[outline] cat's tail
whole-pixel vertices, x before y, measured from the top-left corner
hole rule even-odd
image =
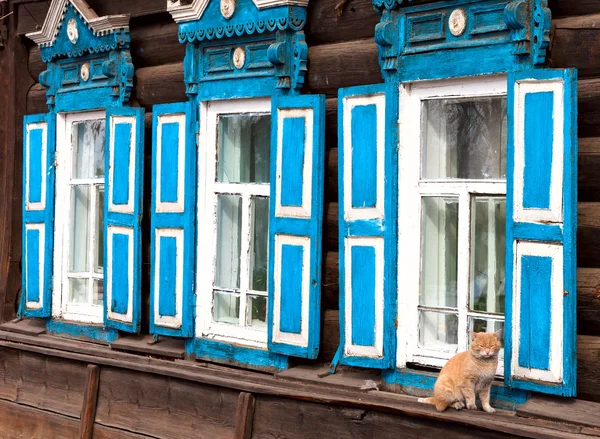
[[[419,403],[423,403],[428,404],[435,405],[434,397],[431,397],[427,398],[419,398],[418,401]]]

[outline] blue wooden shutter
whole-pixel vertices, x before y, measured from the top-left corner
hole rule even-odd
[[[339,178],[340,314],[341,364],[377,368],[393,368],[396,352],[396,324],[397,191],[398,84],[383,84],[340,89],[338,110]]]
[[[140,329],[141,319],[141,234],[144,144],[144,110],[140,108],[114,108],[107,111],[106,121],[105,188],[104,206],[105,212],[104,231],[104,282],[105,292],[104,297],[105,325],[122,331],[138,333]]]
[[[196,135],[197,122],[195,106],[191,102],[157,105],[153,107],[152,189],[151,212],[151,264],[150,332],[155,335],[164,335],[186,337],[193,336],[195,268],[195,224],[196,176],[197,162]]]
[[[268,332],[269,348],[272,352],[306,358],[316,358],[319,352],[320,332],[320,300],[322,253],[322,231],[324,176],[324,144],[325,96],[309,95],[293,97],[273,97],[272,112],[269,247],[269,323]]]
[[[577,215],[577,75],[575,70],[542,70],[508,75],[508,118],[509,126],[507,172],[506,300],[505,373],[506,382],[516,388],[566,396],[576,396],[576,237]]]
[[[23,131],[23,212],[22,241],[22,290],[20,306],[20,314],[26,317],[50,317],[52,308],[51,300],[53,287],[52,283],[54,219],[55,168],[54,164],[56,133],[56,119],[54,113],[25,116]]]

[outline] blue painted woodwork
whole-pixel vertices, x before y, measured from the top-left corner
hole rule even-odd
[[[128,261],[129,257],[129,237],[124,234],[120,234],[114,233],[112,240],[112,257],[109,259],[112,263],[112,269],[113,271],[111,284],[112,290],[112,302],[107,304],[107,308],[116,313],[122,314],[126,314],[128,310],[129,288],[129,273],[130,269]],[[107,322],[108,326],[111,324]]]
[[[298,333],[300,322],[302,300],[298,300],[299,293],[303,290],[302,277],[298,271],[298,266],[309,271],[307,339],[299,345],[276,341],[273,337],[275,317],[274,313],[275,287],[275,257],[269,257],[268,286],[269,299],[268,304],[268,344],[271,352],[307,358],[316,358],[319,352],[320,330],[320,304],[321,282],[324,169],[325,95],[309,95],[290,97],[272,97],[272,121],[278,121],[281,114],[283,121],[282,145],[278,145],[279,131],[279,123],[272,123],[271,146],[269,249],[269,255],[276,255],[275,242],[278,237],[301,237],[309,240],[309,268],[299,260],[301,255],[296,246],[283,245],[280,260],[282,275],[281,287],[288,291],[282,291],[282,301],[279,332],[284,333]],[[292,157],[303,158],[304,166],[310,167],[312,177],[309,181],[297,178],[287,185],[288,180],[282,178],[278,183],[277,158],[278,154],[288,154]],[[279,196],[282,201],[290,198],[286,191],[303,191],[298,185],[300,181],[302,185],[311,184],[311,191],[308,200],[304,200],[305,215],[299,217],[283,212],[277,212],[276,200]],[[291,128],[312,126],[312,138],[305,137],[306,142],[299,142],[299,134],[291,130],[286,130],[286,122],[290,119]],[[299,123],[294,116],[285,117],[285,110],[307,110],[306,119],[303,123]],[[290,161],[289,165],[293,169],[282,168],[281,174],[292,171],[292,177],[298,164]],[[303,151],[292,151],[294,147],[303,149]],[[306,163],[307,157],[312,157],[312,162]],[[312,148],[312,154],[308,154],[307,148]]]
[[[27,255],[25,271],[26,275],[26,301],[29,302],[38,303],[42,294],[40,290],[40,277],[43,276],[43,269],[37,259],[38,258],[29,258],[30,255],[35,256],[40,255],[40,247],[43,247],[43,237],[40,233],[40,229],[25,230],[25,241],[26,255]]]
[[[281,260],[287,262],[282,266],[281,283],[281,296],[280,327],[282,332],[299,334],[301,332],[302,314],[302,275],[304,267],[303,261],[304,253],[304,248],[301,246],[283,245],[281,251]]]
[[[518,294],[519,301],[532,304],[527,315],[521,314],[520,324],[521,332],[517,334],[505,331],[505,383],[515,388],[565,396],[576,396],[576,238],[577,216],[577,71],[568,70],[539,70],[508,74],[508,120],[507,185],[506,266],[506,323],[505,328],[513,327],[513,305]],[[528,134],[515,132],[516,117],[515,110],[515,86],[518,81],[526,81],[542,84],[546,81],[562,81],[564,120],[562,146],[564,150],[563,164],[562,221],[555,221],[549,225],[547,220],[530,220],[531,224],[524,224],[515,218],[514,206],[518,203],[524,204],[529,195],[525,193],[522,201],[515,198],[515,136]],[[553,291],[546,281],[550,269],[541,258],[534,261],[523,257],[520,263],[525,264],[521,279],[521,291],[515,291],[515,243],[529,241],[555,243],[562,243],[563,253],[563,290],[558,293],[562,298],[563,322],[556,322],[545,301]],[[541,346],[542,340],[534,341],[528,337],[531,331],[545,338],[544,332],[551,323],[556,323],[563,333],[562,346],[562,382],[556,383],[531,380],[515,376],[512,367],[513,343],[517,337],[520,344],[518,364],[530,363],[530,367],[546,368],[547,360],[543,355],[548,353],[547,346]],[[526,100],[525,116],[532,110],[539,111],[539,100]],[[536,168],[541,177],[549,171],[537,164]],[[546,131],[540,131],[537,135],[547,138]],[[533,185],[523,190],[538,190]],[[525,163],[527,163],[527,148],[525,148]],[[542,141],[540,147],[548,146]],[[531,110],[526,104],[533,104]]]
[[[543,370],[549,370],[550,352],[550,324],[552,320],[551,303],[551,296],[552,259],[548,257],[532,256],[522,256],[521,265],[520,317],[519,352],[518,358],[519,366]],[[532,319],[533,314],[536,318]]]
[[[381,14],[381,19],[375,30],[375,40],[378,45],[382,73],[386,81],[409,81],[421,79],[435,79],[528,70],[544,64],[550,39],[551,15],[547,0],[451,0],[430,2],[426,4],[417,4],[404,0],[373,0],[373,5]],[[459,8],[464,9],[467,19],[464,33],[456,36],[451,33],[448,21],[452,12]]]
[[[376,277],[376,253],[374,247],[364,246],[354,246],[351,250],[351,261],[352,267],[361,268],[352,271],[351,281],[352,301],[352,320],[350,323],[352,326],[352,344],[360,346],[375,346],[375,327],[376,311],[375,307]]]
[[[196,134],[198,127],[198,104],[192,101],[182,103],[157,105],[153,107],[152,179],[151,214],[151,250],[150,263],[152,268],[150,278],[150,334],[184,337],[193,336],[195,304],[195,228],[197,161]],[[168,208],[159,210],[157,206],[159,202],[168,202],[171,194],[167,191],[167,200],[160,199],[162,194],[157,193],[158,178],[166,177],[168,182],[173,178],[172,174],[159,174],[157,170],[159,148],[163,148],[160,160],[171,160],[173,156],[178,156],[178,143],[173,142],[174,127],[162,131],[163,135],[171,136],[169,141],[158,137],[158,124],[161,116],[178,115],[184,117],[184,157],[185,169],[179,169],[173,164],[178,173],[183,171],[184,177],[182,206],[178,207],[173,203]],[[161,248],[161,257],[157,258],[157,248],[158,244],[157,233],[162,231],[182,233],[183,237],[182,247],[176,251],[183,251],[181,271],[183,275],[181,288],[182,294],[182,304],[181,325],[174,327],[167,326],[156,320],[155,308],[166,312],[165,316],[170,314],[176,301],[174,296],[175,290],[170,279],[171,275],[176,272],[178,259],[174,257],[163,257]],[[168,239],[166,248],[168,255],[173,255],[172,244]],[[156,279],[157,268],[161,273],[161,279]]]
[[[47,69],[40,74],[39,81],[47,90],[47,103],[50,109],[57,112],[66,112],[90,110],[124,105],[128,103],[133,85],[134,71],[130,51],[130,37],[129,30],[126,26],[100,32],[95,32],[87,20],[73,5],[70,1],[66,1],[56,28],[56,37],[52,43],[39,44],[42,60],[47,63]],[[73,19],[77,25],[78,37],[74,44],[69,40],[67,23]],[[81,74],[84,65],[89,68],[89,79],[84,79]],[[37,33],[27,35],[35,39]],[[54,0],[53,6],[61,1]]]
[[[340,311],[340,360],[342,364],[364,367],[386,369],[394,366],[396,356],[397,268],[397,161],[399,84],[390,83],[339,89],[338,132],[339,151],[338,174],[339,183],[340,303],[340,310],[345,310],[347,294],[352,293],[352,320]],[[369,271],[374,268],[372,258],[375,252],[367,247],[353,249],[350,259],[346,258],[348,239],[359,238],[383,239],[383,328],[383,355],[379,357],[351,355],[346,355],[345,344],[357,341],[359,345],[372,344],[373,326],[367,327],[373,320],[376,307],[374,289],[375,275]],[[355,197],[372,191],[371,186],[375,186],[379,176],[373,157],[378,154],[385,154],[384,173],[384,199],[380,200],[383,211],[373,215],[372,219],[348,219],[346,213],[358,204],[367,207],[376,203],[366,197],[367,203],[354,203]],[[346,100],[351,97],[384,96],[386,105],[380,109],[369,103],[355,106],[351,114],[350,128],[345,126]],[[351,157],[360,161],[353,161],[352,173],[358,177],[359,189],[348,187],[343,163]],[[356,152],[358,148],[374,149],[372,135],[378,130],[385,130],[384,144],[379,146],[380,152]],[[384,126],[373,128],[377,115],[372,110],[384,112]],[[345,340],[345,325],[351,325],[353,332],[353,340]],[[346,128],[352,133],[352,145],[346,145],[345,137]],[[351,204],[346,206],[345,191],[352,191]],[[347,264],[351,264],[352,279],[345,278]],[[366,241],[360,245],[368,246],[374,241]],[[367,153],[371,158],[366,159]]]
[[[550,191],[553,143],[554,95],[550,92],[541,92],[539,93],[528,93],[525,97],[525,106],[524,149],[525,161],[524,174],[523,207],[528,208],[548,209],[550,205]]]
[[[194,357],[199,360],[206,360],[259,370],[271,372],[284,370],[288,368],[288,356],[277,354],[265,349],[250,348],[228,343],[220,342],[208,339],[190,338],[185,340],[186,353]]]
[[[54,161],[56,133],[56,119],[54,113],[24,116],[23,129],[23,166],[22,239],[23,269],[22,274],[22,299],[20,303],[19,314],[26,317],[49,318],[51,314],[54,222],[54,189],[55,172]],[[29,194],[27,194],[27,182],[29,178]],[[43,144],[47,145],[44,155]]]
[[[118,338],[118,331],[112,328],[107,328],[101,325],[85,325],[59,320],[49,319],[47,320],[46,329],[47,333],[50,334],[71,337],[86,340],[100,341],[110,343],[114,341]]]
[[[167,123],[162,125],[162,132],[161,147],[169,153],[163,155],[163,160],[161,170],[161,192],[159,195],[162,202],[177,202],[177,189],[178,175],[180,171],[178,168],[179,160],[179,124],[175,123]]]
[[[104,210],[105,226],[104,237],[104,285],[109,285],[109,272],[112,273],[112,303],[107,303],[108,295],[104,294],[105,315],[104,320],[106,326],[123,331],[136,333],[140,331],[141,319],[141,270],[142,266],[141,229],[141,221],[143,210],[143,171],[144,149],[144,108],[109,108],[106,118],[105,188],[106,192]],[[132,304],[131,321],[125,321],[109,318],[107,312],[109,308],[115,313],[127,314],[130,295]],[[108,251],[109,229],[115,228],[112,245],[113,253],[109,259]],[[126,208],[126,204],[131,201],[132,207],[127,212],[119,211],[116,208]],[[112,167],[114,177],[111,183],[108,171],[111,167],[111,160],[115,161]],[[133,151],[133,176],[130,172],[130,156]],[[123,233],[118,233],[123,230],[131,231],[132,238]],[[130,189],[133,184],[133,199],[129,200]],[[130,285],[129,276],[132,272],[133,285]],[[134,254],[129,254],[130,244]],[[114,208],[110,207],[111,195]]]
[[[351,153],[353,163],[361,163],[363,166],[356,166],[352,168],[352,179],[353,183],[352,192],[352,207],[375,207],[377,195],[376,176],[374,173],[364,173],[364,169],[375,169],[377,164],[377,109],[375,105],[370,105],[358,106],[352,109],[351,124],[351,134],[353,141]]]
[[[133,145],[131,145],[133,127],[129,124],[125,123],[120,123],[115,126],[114,141],[116,146],[114,149],[114,158],[115,162],[114,171],[113,204],[118,205],[126,205],[129,201],[130,178],[129,174],[130,158],[130,152]]]
[[[38,203],[42,201],[42,182],[45,173],[42,169],[42,156],[43,129],[32,129],[29,133],[29,159],[28,163],[29,175],[29,190],[28,199],[30,203]]]
[[[23,272],[23,295],[28,298],[28,291],[36,283],[37,289],[31,291],[31,297],[43,298],[43,308],[30,310],[26,300],[22,300],[20,313],[32,317],[51,317],[52,295],[55,178],[54,171],[56,132],[55,126],[56,114],[107,108],[106,139],[105,190],[113,198],[105,197],[104,216],[104,286],[111,288],[112,303],[108,304],[104,294],[105,324],[113,329],[103,328],[97,325],[73,324],[48,320],[48,331],[105,340],[116,337],[117,331],[139,332],[141,309],[141,237],[140,233],[142,208],[144,126],[142,109],[118,109],[129,102],[134,73],[129,48],[128,16],[108,16],[101,19],[83,2],[74,3],[69,0],[53,0],[42,30],[27,35],[39,45],[42,59],[48,66],[40,75],[39,81],[46,89],[47,103],[50,111],[48,115],[25,117],[25,129],[29,124],[47,122],[47,155],[45,159],[46,169],[42,169],[41,152],[41,130],[34,130],[29,138],[35,157],[24,164],[24,191],[27,192],[26,179],[29,171],[36,174],[30,181],[29,195],[24,196],[23,234],[25,266],[32,268]],[[130,313],[130,322],[108,319],[108,309],[118,313]],[[117,123],[112,133],[111,118],[117,116],[132,117],[135,123]],[[108,255],[108,230],[114,227],[117,232],[113,235],[112,254]],[[33,239],[39,224],[44,226],[44,233],[37,232],[39,239],[37,247]],[[134,162],[133,167],[135,175],[130,175],[130,153],[133,149]],[[130,289],[133,290],[133,309],[129,310]],[[42,208],[30,206],[43,200],[46,204]],[[35,276],[42,276],[42,292],[36,280]],[[132,238],[118,230],[130,229]],[[109,181],[108,169],[113,171],[113,181]],[[109,208],[109,201],[123,210]],[[136,135],[136,143],[132,142],[131,134]],[[43,267],[39,266],[43,255]],[[38,271],[32,269],[38,263]]]
[[[160,248],[160,258],[159,262],[161,270],[160,273],[160,279],[158,279],[159,289],[160,293],[159,298],[159,316],[176,316],[176,295],[175,291],[176,285],[176,264],[172,263],[176,260],[177,252],[176,239],[172,237],[161,237],[159,242]]]
[[[404,368],[405,369],[387,370],[382,371],[382,378],[384,382],[401,386],[406,393],[413,394],[432,395],[433,388],[438,376],[437,373],[415,370]],[[496,408],[515,411],[518,406],[526,402],[530,396],[530,392],[517,389],[513,389],[494,380],[492,384],[491,395],[491,405]]]
[[[209,1],[200,18],[179,21],[179,41],[186,45],[186,55],[184,63],[184,78],[189,96],[197,96],[203,100],[214,99],[227,99],[286,94],[297,94],[302,87],[307,69],[308,48],[306,44],[303,29],[306,22],[306,7],[274,4],[260,10],[251,0],[238,0],[233,15],[227,19],[222,16],[219,1]],[[233,59],[236,49],[243,52],[245,60],[241,65],[236,66]]]
[[[286,140],[282,146],[282,168],[285,172],[282,171],[281,178],[281,186],[287,190],[282,191],[281,198],[281,204],[284,206],[301,206],[302,202],[303,174],[305,158],[305,150],[306,122],[304,118],[286,118],[283,122],[283,138]]]

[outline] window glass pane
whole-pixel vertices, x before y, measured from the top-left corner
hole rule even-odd
[[[422,140],[423,144],[422,169],[422,178],[431,179],[457,178],[464,179],[506,179],[506,141],[507,126],[506,97],[479,97],[463,99],[445,99],[427,100],[423,102]]]
[[[228,183],[268,183],[270,172],[270,125],[271,119],[270,115],[250,114],[237,114],[219,116],[218,137],[218,152],[217,181]]]
[[[458,199],[450,197],[422,197],[422,240],[421,280],[420,305],[457,308],[457,270],[458,248]]]
[[[248,313],[247,311],[248,320],[247,324],[250,326],[260,328],[266,328],[267,302],[267,296],[248,296]]]
[[[419,343],[422,348],[450,352],[456,352],[458,343],[458,316],[454,314],[448,314],[421,310],[419,322]]]
[[[83,185],[71,187],[70,220],[71,218],[70,231],[70,239],[69,256],[70,262],[69,266],[71,272],[89,272],[89,267],[88,262],[90,241],[89,236],[90,191],[89,186]]]
[[[104,159],[105,137],[105,121],[103,120],[91,120],[74,123],[72,126],[72,144],[73,148],[72,167],[72,178],[99,178],[104,176]]]
[[[242,201],[241,196],[231,195],[219,195],[217,203],[217,234],[215,287],[219,288],[228,289],[240,289],[240,269]]]
[[[103,281],[101,280],[94,280],[93,295],[93,304],[96,305],[103,305]]]
[[[469,317],[469,330],[477,332],[494,332],[504,330],[504,321],[497,320],[491,319],[486,319],[471,317]],[[499,358],[504,358],[504,348],[502,348],[499,353]],[[503,332],[500,337],[500,341],[502,344],[504,343]],[[469,333],[469,346],[472,340],[472,335],[473,334]]]
[[[69,291],[70,293],[69,298],[69,302],[79,304],[88,304],[88,279],[79,279],[69,278]]]
[[[251,290],[267,292],[268,235],[269,215],[269,198],[263,197],[255,197],[252,199],[251,240],[250,260]]]
[[[215,322],[220,322],[236,324],[239,324],[240,299],[239,295],[223,293],[215,291],[214,294],[214,300],[213,313]]]
[[[498,197],[482,197],[473,197],[471,226],[472,230],[471,243],[471,269],[470,306],[471,310],[495,313],[504,313],[504,306],[505,294],[504,290],[505,272],[505,237],[506,215],[506,199]]]
[[[96,273],[101,274],[103,273],[103,259],[104,237],[104,186],[95,187],[97,192],[96,201],[96,217],[95,226],[96,228],[95,233],[96,239],[95,264],[94,268]]]

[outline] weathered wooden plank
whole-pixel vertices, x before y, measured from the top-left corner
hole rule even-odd
[[[401,415],[394,416],[384,413],[373,412],[357,409],[346,409],[299,401],[290,401],[284,399],[260,396],[257,400],[256,414],[252,438],[257,439],[287,438],[302,439],[310,439],[323,437],[342,438],[362,438],[395,439],[399,437],[410,439],[434,438],[442,436],[460,439],[475,438],[491,438],[520,437],[525,429],[532,431],[528,437],[544,438],[547,430],[541,427],[536,434],[535,427],[511,424],[513,417],[497,415],[493,417],[495,431],[483,430],[474,426],[468,428],[423,418],[417,420]],[[551,432],[557,437],[578,437],[569,433]],[[487,420],[481,419],[482,425]],[[478,414],[471,419],[479,418]],[[449,411],[448,415],[455,415]]]
[[[456,413],[454,410],[439,414],[434,408],[417,403],[415,398],[409,400],[405,397],[384,392],[353,392],[313,385],[277,382],[270,376],[225,368],[213,369],[188,365],[183,362],[175,363],[163,360],[148,359],[142,362],[138,356],[123,354],[130,359],[117,360],[100,356],[85,355],[69,351],[59,351],[35,345],[43,341],[45,337],[28,337],[15,334],[0,332],[0,336],[6,336],[10,339],[21,340],[19,344],[8,341],[0,341],[0,346],[13,347],[18,346],[20,350],[34,351],[42,354],[105,365],[133,371],[155,374],[159,377],[175,377],[173,381],[203,383],[206,387],[215,386],[262,395],[316,402],[353,409],[371,410],[415,418],[427,418],[434,421],[445,422],[476,428],[483,428],[492,431],[505,431],[505,422],[500,413],[492,417],[483,412]],[[566,435],[559,431],[554,431],[552,422],[538,420],[533,429],[526,419],[511,417],[511,430],[526,437],[543,438],[573,438],[578,436]],[[147,387],[151,387],[151,392],[156,392],[156,386],[148,386],[143,383],[129,383],[127,379],[118,382],[130,384],[128,388],[119,388],[110,400],[119,402],[123,399],[148,400],[151,407],[156,406],[154,393],[148,393]],[[169,393],[171,400],[186,406],[189,412],[190,401],[175,392]],[[230,404],[225,400],[214,398],[207,401],[219,400],[220,408],[224,407],[231,414]],[[596,349],[595,354],[597,358],[588,364],[598,369],[599,358]],[[107,349],[94,345],[88,349],[99,353]],[[192,392],[195,399],[197,392],[187,384],[183,391]],[[132,376],[141,378],[145,373],[125,372]],[[194,404],[199,399],[203,401],[205,394],[200,393]],[[212,405],[203,410],[215,410]],[[22,343],[30,340],[32,344]],[[161,412],[154,410],[155,415]]]
[[[65,416],[5,401],[0,401],[0,437],[14,439],[74,439],[78,437],[78,420]]]
[[[553,17],[558,17],[582,15],[598,13],[600,12],[600,3],[596,0],[549,0],[549,5],[552,11]]]
[[[566,400],[563,398],[553,398],[540,395],[536,395],[524,404],[518,407],[516,412],[518,416],[531,418],[546,419],[595,428],[600,428],[600,418],[598,415],[600,412],[600,404],[592,402],[572,399]]]
[[[307,27],[306,32],[309,46],[315,46],[319,44],[338,42],[361,38],[373,38],[376,24],[380,21],[380,16],[373,7],[371,0],[348,0],[344,2],[337,0],[317,0],[309,2],[308,11]]]
[[[600,335],[600,269],[596,268],[579,268],[577,271],[577,332],[581,335]]]
[[[184,341],[183,339],[177,339],[166,337],[161,337],[158,342],[149,344],[154,338],[150,335],[128,335],[128,336],[120,338],[111,344],[111,348],[114,349],[147,354],[164,357],[177,358],[183,358],[185,350]]]
[[[597,76],[600,71],[600,14],[594,14],[553,20],[552,27],[552,41],[549,56],[549,65],[554,68],[576,67],[580,78],[584,77]]]
[[[28,335],[38,335],[42,334],[46,332],[46,324],[45,320],[41,319],[25,319],[17,322],[11,321],[0,325],[0,329],[7,331],[12,332]]]
[[[81,410],[86,380],[86,369],[85,364],[37,354],[19,351],[18,374],[19,379],[16,380],[16,402],[25,405],[66,415],[75,418],[79,418]],[[13,362],[12,367],[16,367]]]
[[[101,381],[96,419],[97,423],[159,438],[204,438],[233,437],[235,430],[235,419],[234,415],[237,405],[238,393],[232,390],[210,386],[205,386],[170,378],[110,368],[102,368]]]
[[[236,414],[236,424],[235,439],[250,439],[252,434],[252,430],[254,418],[255,406],[255,399],[252,394],[245,392],[240,392]]]
[[[81,413],[80,426],[80,439],[91,439],[93,434],[93,429],[97,406],[98,391],[99,387],[100,369],[98,365],[87,365],[87,382],[86,384]]]

